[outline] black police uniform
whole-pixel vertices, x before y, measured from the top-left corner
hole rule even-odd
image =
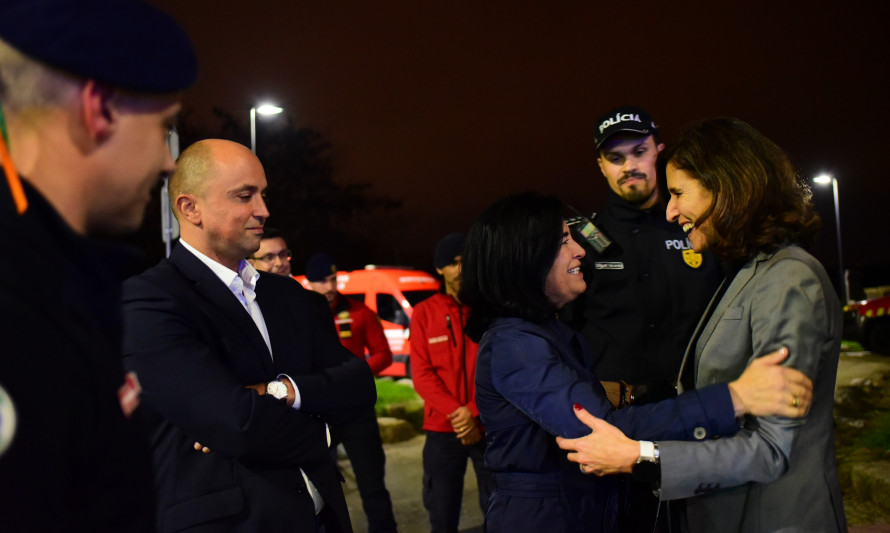
[[[4,340],[0,362],[0,385],[13,405],[0,424],[10,426],[13,416],[16,428],[8,447],[0,457],[0,531],[153,531],[153,477],[148,440],[136,415],[128,419],[123,414],[117,391],[124,383],[121,356],[120,278],[117,266],[134,258],[116,246],[88,239],[74,233],[37,191],[25,184],[29,207],[20,217],[11,205],[9,191],[0,173],[0,247],[6,254],[0,264],[0,334]]]
[[[641,209],[609,191],[606,209],[595,218],[595,225],[607,234],[614,244],[602,254],[598,254],[582,236],[575,234],[574,238],[585,247],[586,255],[582,262],[587,288],[586,292],[561,314],[561,318],[583,333],[594,353],[594,372],[603,381],[622,380],[637,387],[634,403],[648,403],[675,396],[674,385],[687,344],[706,306],[719,284],[721,277],[719,265],[710,253],[694,253],[680,225],[666,221],[664,208],[660,203],[648,209]],[[659,513],[659,502],[652,496],[650,485],[625,478],[619,521],[622,531],[635,532],[670,531],[679,521],[677,504]]]
[[[662,397],[672,390],[687,343],[705,307],[719,284],[720,274],[717,262],[709,253],[699,254],[693,251],[679,225],[665,220],[665,208],[659,204],[649,209],[639,209],[610,191],[606,208],[594,221],[614,242],[603,255],[596,253],[582,237],[580,241],[588,253],[582,261],[588,288],[572,307],[571,324],[584,334],[594,352],[596,375],[602,380],[611,381],[622,380],[630,384],[647,386],[650,394]]]

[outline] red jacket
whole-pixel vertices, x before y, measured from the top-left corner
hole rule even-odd
[[[364,304],[337,293],[332,309],[335,325],[342,345],[356,356],[366,360],[375,375],[392,364],[392,354],[382,326],[376,314]]]
[[[475,376],[477,345],[464,334],[468,310],[457,303],[453,297],[439,293],[421,302],[415,307],[411,321],[410,343],[411,349],[410,355],[411,371],[416,391],[425,401],[423,428],[430,431],[453,432],[452,426],[446,415],[465,405],[469,408],[474,417],[479,417],[475,401]]]

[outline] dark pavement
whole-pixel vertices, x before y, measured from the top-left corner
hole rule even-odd
[[[385,453],[387,458],[386,471],[386,484],[392,498],[395,516],[400,533],[420,533],[429,531],[428,517],[422,503],[421,492],[422,468],[421,457],[425,436],[420,435],[410,440],[391,444],[384,444]],[[482,533],[483,516],[478,504],[478,493],[475,475],[469,460],[465,479],[460,528],[461,533]],[[341,460],[339,464],[346,480],[343,486],[355,533],[368,533],[367,524],[351,468],[347,460]]]

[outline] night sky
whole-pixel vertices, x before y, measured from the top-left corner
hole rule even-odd
[[[202,74],[184,100],[193,117],[211,122],[210,109],[217,105],[246,120],[250,106],[266,98],[280,104],[297,124],[319,130],[332,144],[336,180],[340,183],[371,181],[375,190],[405,202],[393,221],[398,230],[383,237],[405,257],[430,261],[433,244],[448,231],[466,231],[476,215],[498,197],[525,189],[555,194],[585,212],[602,206],[607,186],[596,165],[592,139],[595,120],[615,105],[634,104],[649,110],[667,143],[690,120],[726,114],[746,120],[787,150],[803,179],[827,170],[839,178],[844,261],[850,268],[889,264],[887,160],[890,151],[887,23],[890,3],[878,2],[745,2],[735,6],[711,2],[468,1],[215,1],[151,0],[174,15],[192,36],[198,52]],[[833,273],[837,265],[831,189],[813,189],[824,227],[815,253]]]

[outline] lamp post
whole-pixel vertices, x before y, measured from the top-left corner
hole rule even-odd
[[[252,107],[250,108],[250,114],[251,151],[256,155],[256,114],[265,115],[273,115],[283,113],[283,108],[267,103]]]
[[[837,238],[838,262],[840,274],[841,294],[844,306],[849,300],[849,293],[847,285],[846,274],[843,264],[842,244],[840,220],[839,202],[838,181],[834,176],[827,174],[822,174],[812,179],[817,184],[825,186],[831,184],[833,189],[834,205],[835,222]]]
[[[179,238],[179,223],[173,215],[168,194],[170,177],[164,177],[160,196],[161,208],[162,239],[165,244],[165,257],[169,257],[171,251],[173,239]],[[174,127],[170,132],[167,140],[171,155],[174,161],[178,159],[180,151],[178,132]]]

